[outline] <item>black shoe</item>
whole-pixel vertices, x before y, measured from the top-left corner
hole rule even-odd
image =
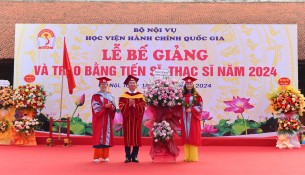
[[[127,163],[131,162],[131,159],[127,158],[126,158],[124,162]]]
[[[133,158],[132,161],[132,162],[139,163],[139,160],[137,158]]]

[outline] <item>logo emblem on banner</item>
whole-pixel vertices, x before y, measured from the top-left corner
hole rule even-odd
[[[28,83],[31,83],[35,81],[35,75],[29,74],[24,77],[24,81]]]
[[[53,31],[49,29],[44,29],[40,31],[37,37],[38,50],[39,49],[53,49],[55,44],[55,41],[56,39]]]
[[[278,80],[278,84],[282,86],[287,86],[291,83],[290,79],[286,77],[283,77]]]

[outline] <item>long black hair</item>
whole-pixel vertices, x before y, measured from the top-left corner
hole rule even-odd
[[[186,83],[183,88],[183,94],[185,94],[192,93],[193,95],[195,91],[196,93],[195,87],[194,89],[194,84],[190,93],[189,90],[186,88]]]

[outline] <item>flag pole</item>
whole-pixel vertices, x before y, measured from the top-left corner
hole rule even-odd
[[[61,90],[60,105],[60,121],[62,118],[62,101],[63,87],[63,80],[64,70],[62,67],[63,72],[62,70],[62,74],[61,79],[62,79],[61,84]],[[61,121],[59,124],[59,133],[58,138],[60,141],[61,127]],[[65,36],[64,38],[64,46],[65,44]]]
[[[66,48],[65,36],[64,38],[63,54],[63,58],[62,73],[61,91],[60,104],[60,122],[62,122],[62,104],[63,98],[62,100],[63,92],[63,79],[64,75],[66,75],[68,82],[69,95],[73,93],[73,90],[76,86],[73,74],[73,71],[71,66],[69,57],[67,47]],[[59,127],[59,138],[60,140],[61,129],[60,124]]]
[[[60,106],[60,121],[62,118],[62,101],[63,87],[63,76],[64,72],[63,70],[62,75],[61,87],[61,91]],[[58,139],[60,139],[61,129],[61,121],[59,124],[59,132]]]

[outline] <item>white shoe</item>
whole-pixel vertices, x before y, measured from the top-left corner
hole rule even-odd
[[[95,164],[96,163],[100,163],[100,160],[98,159],[94,159]]]
[[[105,158],[104,161],[105,162],[109,162],[110,161],[109,158]]]

